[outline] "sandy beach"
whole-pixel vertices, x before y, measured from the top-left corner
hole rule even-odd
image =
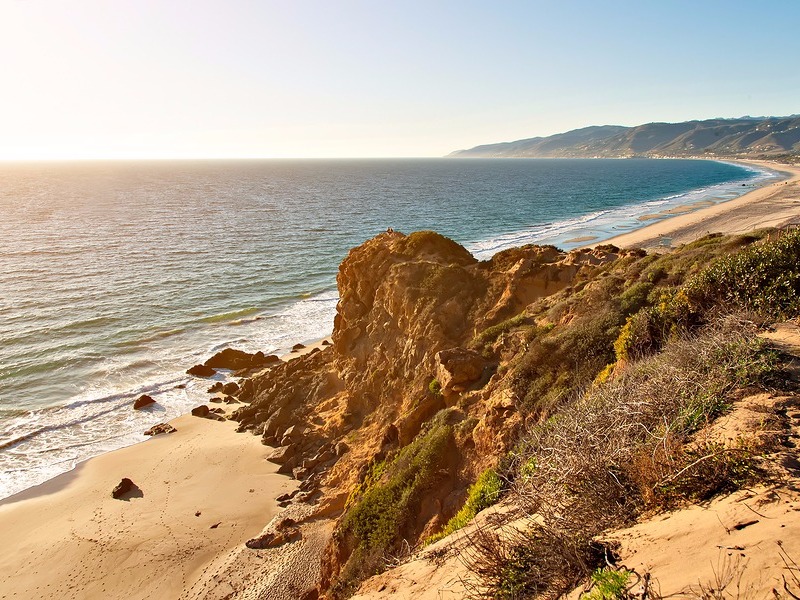
[[[4,542],[0,547],[0,598],[170,598],[203,596],[224,558],[242,548],[245,541],[258,535],[281,510],[275,498],[296,488],[297,482],[277,472],[279,466],[265,460],[271,451],[256,435],[236,432],[237,423],[185,415],[169,422],[177,430],[85,461],[70,472],[0,501],[0,527]],[[112,491],[122,478],[130,478],[137,487],[120,499],[112,498]],[[286,361],[323,347],[328,338],[312,342],[282,357]]]
[[[642,228],[592,245],[611,243],[620,247],[640,247],[648,249],[673,247],[693,241],[710,233],[736,234],[769,227],[781,227],[791,224],[800,224],[800,167],[765,161],[741,160],[734,162],[768,168],[785,174],[786,178],[758,188],[733,200],[693,210],[696,206],[677,207],[668,214],[643,215],[642,220],[663,219]]]
[[[263,459],[269,450],[255,436],[236,433],[234,421],[216,421],[185,415],[171,422],[178,431],[86,461],[73,471],[4,501],[0,507],[0,526],[4,541],[0,550],[0,598],[176,598],[202,575],[204,567],[215,557],[257,535],[278,509],[275,497],[293,488],[295,482],[276,474],[277,466]],[[111,492],[124,476],[129,478],[139,487],[123,499],[114,499]]]

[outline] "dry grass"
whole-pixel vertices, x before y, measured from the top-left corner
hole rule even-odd
[[[528,430],[513,455],[511,471],[513,498],[537,523],[532,530],[505,538],[477,535],[470,567],[481,577],[483,587],[474,596],[503,598],[554,597],[593,571],[604,551],[592,540],[604,530],[625,525],[646,510],[668,506],[685,498],[702,499],[745,482],[752,473],[748,448],[687,445],[693,433],[726,410],[733,390],[759,382],[775,368],[775,358],[763,349],[752,325],[730,316],[700,331],[695,337],[674,337],[660,353],[630,364],[619,377],[594,387],[543,423]]]

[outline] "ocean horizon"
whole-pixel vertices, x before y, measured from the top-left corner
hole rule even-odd
[[[441,159],[281,160],[147,161],[0,164],[0,368],[0,498],[4,498],[72,469],[79,461],[144,440],[143,431],[207,401],[209,380],[190,378],[184,371],[224,347],[284,354],[295,344],[330,335],[338,297],[335,279],[339,263],[351,248],[389,228],[405,232],[433,229],[461,243],[480,260],[501,250],[530,243],[552,244],[567,250],[634,230],[674,212],[729,201],[777,177],[773,171],[725,162],[681,159]],[[132,400],[146,392],[157,401],[149,411],[131,411]]]

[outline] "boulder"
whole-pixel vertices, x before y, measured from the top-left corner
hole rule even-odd
[[[243,351],[231,348],[226,348],[213,356],[204,363],[207,367],[220,368],[234,370],[245,368],[250,366],[253,355]]]
[[[436,377],[440,384],[443,393],[463,391],[480,379],[483,374],[486,362],[481,355],[474,351],[462,348],[454,348],[441,351],[435,355]]]
[[[298,540],[302,537],[299,529],[295,528],[289,528],[284,531],[276,532],[271,532],[265,533],[258,537],[248,540],[245,544],[248,548],[255,549],[264,549],[276,547],[284,544]]]
[[[201,405],[191,410],[191,414],[194,416],[205,417],[209,415],[210,411],[209,407],[206,405]]]
[[[205,366],[215,368],[228,369],[232,371],[248,370],[279,362],[281,361],[277,356],[273,355],[268,356],[259,351],[254,354],[231,348],[226,348],[213,356],[204,363]]]
[[[208,377],[213,376],[216,372],[214,369],[206,365],[201,365],[199,364],[194,366],[187,370],[187,374],[199,377]]]
[[[174,427],[167,423],[160,423],[155,425],[146,431],[145,430],[144,435],[151,436],[155,436],[155,435],[172,433],[176,431]]]
[[[207,392],[210,393],[215,393],[223,390],[224,386],[223,383],[218,381],[213,384],[208,388]]]
[[[302,349],[306,348],[306,346],[304,344],[300,343],[296,344],[292,347],[292,352],[296,352]]]
[[[222,386],[219,390],[214,391],[220,391],[224,394],[228,395],[232,395],[236,394],[239,390],[239,385],[235,382],[229,382]]]
[[[118,499],[137,487],[129,478],[123,478],[118,485],[114,488],[112,492],[112,496],[114,499]]]
[[[280,465],[285,463],[294,456],[295,451],[292,446],[283,446],[274,449],[267,457],[266,460],[273,463]]]
[[[133,407],[136,411],[155,402],[151,396],[145,394],[142,395],[134,401]]]
[[[236,394],[241,402],[249,402],[254,397],[255,393],[255,385],[251,379],[245,379],[241,381],[238,393]]]
[[[264,355],[264,352],[259,351],[254,354],[251,362],[252,366],[257,367],[272,365],[282,362],[280,358],[276,355]]]

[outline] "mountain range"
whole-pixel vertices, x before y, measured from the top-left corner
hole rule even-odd
[[[587,127],[545,137],[534,137],[515,141],[481,145],[469,149],[452,152],[451,157],[595,158],[702,156],[718,157],[775,157],[800,154],[800,114],[784,117],[747,117],[728,119],[721,118],[677,123],[654,122],[632,127],[609,125]]]

